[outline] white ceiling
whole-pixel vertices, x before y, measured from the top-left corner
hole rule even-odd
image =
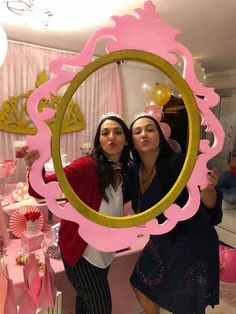
[[[185,45],[196,59],[200,62],[205,69],[207,73],[218,72],[236,69],[236,0],[154,0],[153,2],[156,6],[156,10],[163,16],[163,20],[171,26],[180,30],[181,34],[176,38]],[[99,28],[112,25],[110,18],[113,15],[118,15],[131,14],[135,8],[143,7],[145,0],[41,0],[51,7],[54,12],[49,28],[44,30],[37,30],[25,25],[25,17],[19,16],[6,9],[5,1],[0,0],[0,22],[5,29],[8,39],[65,50],[80,52],[90,34]],[[98,56],[104,52],[104,47],[98,45],[95,51]],[[104,3],[104,7],[100,6]]]

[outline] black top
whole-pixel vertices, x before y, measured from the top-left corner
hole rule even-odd
[[[221,193],[217,191],[218,195],[217,206],[213,209],[207,209],[202,202],[198,211],[192,218],[178,223],[174,229],[163,235],[151,235],[150,239],[141,254],[137,262],[131,277],[131,283],[153,301],[169,311],[180,314],[205,313],[204,309],[208,304],[213,305],[219,303],[219,267],[218,236],[213,226],[221,222],[222,216],[221,204],[222,198]],[[163,186],[164,184],[157,175],[143,195],[139,194],[139,163],[134,163],[130,168],[129,179],[130,177],[130,195],[134,211],[144,211],[158,202],[163,194]],[[188,198],[188,193],[186,187],[175,202],[183,206]],[[156,219],[163,221],[165,215],[161,215]]]

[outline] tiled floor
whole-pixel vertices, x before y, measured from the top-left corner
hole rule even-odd
[[[207,310],[207,314],[235,314],[236,312],[236,304],[232,305],[231,304],[227,302],[222,299],[221,298],[220,305],[216,306],[215,309],[210,308]]]
[[[236,314],[236,303],[234,306],[226,302],[225,300],[221,299],[220,302],[220,304],[213,309],[210,307],[207,308],[206,313],[207,314]],[[168,314],[171,312],[168,312],[162,309],[161,314]]]
[[[210,307],[207,308],[206,313],[207,314],[236,314],[236,299],[235,302],[231,304],[223,299],[222,297],[220,300],[220,304],[213,309]],[[145,313],[137,303],[133,308],[131,312],[127,313],[120,313],[123,314],[145,314]],[[169,314],[171,313],[167,311],[162,309],[161,312],[161,314]]]
[[[233,299],[235,301],[233,302],[228,301],[223,298],[220,299],[220,304],[213,309],[210,307],[207,308],[206,313],[207,314],[236,314],[236,295],[234,296],[233,296],[231,300]],[[128,313],[119,313],[122,314],[146,314],[138,304],[135,304],[132,308]],[[165,310],[161,310],[161,314],[169,314],[171,313]],[[62,311],[62,314],[72,314],[74,313],[69,313]]]

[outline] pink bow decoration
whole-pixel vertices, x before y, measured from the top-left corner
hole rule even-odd
[[[45,257],[45,266],[44,275],[42,279],[42,283],[39,298],[38,308],[53,308],[55,305],[57,289],[55,283],[55,274],[52,268],[49,256],[46,252]]]

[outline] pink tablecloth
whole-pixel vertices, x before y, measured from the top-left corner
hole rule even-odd
[[[140,237],[132,247],[126,250],[117,253],[113,262],[111,265],[109,273],[109,282],[111,291],[113,307],[112,314],[129,314],[136,303],[136,300],[133,292],[130,286],[129,279],[135,263],[141,250],[148,241],[148,237]],[[57,290],[62,291],[62,308],[67,313],[74,314],[75,301],[76,293],[68,280],[64,270],[63,264],[61,260],[51,259],[51,263],[56,275]],[[7,264],[10,278],[14,280],[15,293],[19,303],[24,287],[23,272],[23,266],[16,265],[15,259],[17,252],[21,246],[21,239],[15,239],[10,241],[10,245],[7,249]],[[20,202],[12,203],[9,196],[4,200],[10,203],[3,207],[7,220],[9,220],[10,215],[15,209],[25,205],[30,205],[37,206],[42,212],[46,223],[47,220],[47,212],[48,210],[46,204],[39,204],[35,199],[31,197],[27,200]],[[43,255],[42,250],[35,251],[35,253],[39,255],[41,260],[43,261]],[[48,230],[49,226],[45,223],[43,231]],[[58,217],[54,217],[55,222],[59,221]]]
[[[129,278],[140,251],[146,243],[148,239],[146,237],[138,238],[138,242],[129,249],[116,254],[115,258],[110,268],[109,277],[109,282],[111,290],[113,306],[113,310],[112,314],[128,314],[136,302],[135,297],[129,283]],[[62,307],[65,312],[68,313],[74,314],[75,301],[76,293],[65,275],[63,264],[61,260],[51,259],[51,264],[56,274],[56,279],[57,289],[62,292]],[[16,265],[15,259],[17,252],[20,248],[22,240],[16,239],[10,241],[10,245],[7,250],[7,264],[10,277],[14,282],[15,292],[17,300],[19,303],[24,288],[23,271],[23,266]],[[39,255],[41,260],[43,261],[43,254],[41,250],[38,250],[34,252]]]
[[[21,246],[21,239],[17,240],[13,239],[15,240],[10,240],[10,244],[7,250],[7,258],[6,258],[9,275],[12,280],[13,280],[17,302],[19,304],[24,288],[23,270],[23,266],[16,264],[15,257]],[[73,303],[75,298],[75,294],[73,288],[67,278],[65,274],[63,264],[60,259],[50,259],[53,268],[56,275],[56,282],[58,290],[62,292],[62,307],[69,313],[73,313],[73,309],[74,307]],[[44,263],[44,259],[42,250],[38,250],[33,252],[40,256],[40,260]]]

